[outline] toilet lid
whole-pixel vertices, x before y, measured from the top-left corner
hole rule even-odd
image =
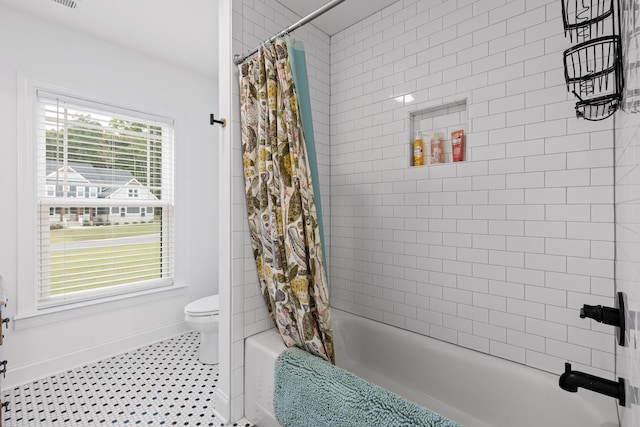
[[[196,316],[201,316],[217,314],[219,310],[219,300],[218,295],[214,295],[206,297],[194,301],[188,304],[185,308],[185,313]]]

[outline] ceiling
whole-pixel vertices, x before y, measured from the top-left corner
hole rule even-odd
[[[70,28],[127,48],[206,74],[217,75],[217,0],[75,0],[80,4],[74,10],[49,0],[0,0],[0,4]],[[347,0],[312,22],[329,36],[335,34],[398,0]],[[286,7],[302,17],[329,2],[329,0],[278,0]]]

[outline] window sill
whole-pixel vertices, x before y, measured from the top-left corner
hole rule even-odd
[[[21,330],[46,324],[73,319],[76,319],[81,316],[94,314],[142,304],[163,299],[176,297],[185,294],[188,285],[174,285],[164,287],[108,297],[38,310],[38,312],[14,316],[13,321],[16,330]]]

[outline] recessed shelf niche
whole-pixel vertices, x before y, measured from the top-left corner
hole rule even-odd
[[[464,99],[450,102],[444,104],[410,112],[410,118],[409,166],[414,167],[414,142],[417,131],[422,133],[424,160],[424,166],[436,166],[440,164],[449,164],[453,162],[452,153],[452,148],[451,133],[458,130],[463,130],[465,140],[462,161],[466,161],[468,152],[466,143],[467,133],[467,101]],[[431,137],[436,133],[442,134],[443,142],[442,146],[443,154],[443,159],[442,163],[431,163],[431,144],[430,146]]]

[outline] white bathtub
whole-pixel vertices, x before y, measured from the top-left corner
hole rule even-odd
[[[333,309],[335,347],[337,365],[359,376],[468,427],[618,427],[616,400],[581,389],[576,394],[559,389],[557,376],[522,365],[456,346]],[[276,358],[285,348],[275,330],[270,330],[247,339],[245,345],[245,416],[259,427],[280,427],[273,414],[273,377]],[[559,374],[565,366],[558,366]]]

